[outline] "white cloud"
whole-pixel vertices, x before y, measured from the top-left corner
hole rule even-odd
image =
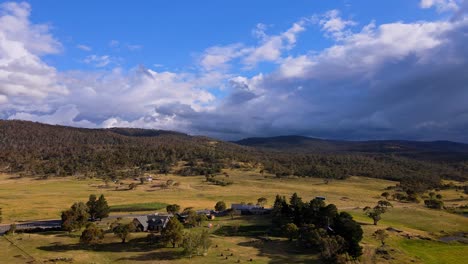
[[[213,70],[219,68],[224,69],[228,68],[228,62],[229,62],[244,55],[248,52],[248,49],[245,49],[243,45],[239,43],[235,43],[237,44],[233,44],[226,46],[214,46],[209,48],[205,50],[200,59],[200,64],[204,69],[209,70]]]
[[[265,61],[270,62],[274,62],[280,59],[283,51],[292,49],[295,46],[296,42],[297,35],[301,32],[305,31],[305,26],[306,20],[301,19],[301,20],[293,24],[291,28],[284,32],[278,35],[274,35],[270,36],[266,34],[262,35],[262,39],[261,44],[257,46],[252,48],[248,55],[243,59],[243,63],[248,67],[252,67],[261,62]]]
[[[91,64],[95,66],[96,67],[104,67],[108,65],[112,62],[112,58],[108,55],[104,55],[100,56],[94,54],[86,57],[83,61],[83,62],[87,64]]]
[[[456,11],[459,7],[459,1],[453,0],[421,0],[420,3],[420,7],[424,9],[426,9],[434,7],[440,12],[449,11]]]
[[[322,31],[326,32],[326,36],[331,37],[337,40],[340,40],[352,33],[346,29],[349,27],[354,26],[358,23],[351,20],[345,20],[340,17],[340,12],[337,10],[331,10],[326,12],[318,22],[322,29]]]
[[[91,47],[86,45],[80,44],[76,46],[78,49],[85,51],[91,51],[92,49]]]
[[[52,94],[63,94],[67,93],[67,89],[58,82],[56,70],[42,61],[40,57],[42,55],[58,53],[61,49],[61,45],[48,31],[48,25],[30,24],[29,17],[31,9],[27,3],[3,3],[0,7],[0,99],[3,103],[8,102],[11,107],[18,107],[27,101],[26,98],[34,98],[34,100],[38,100]],[[0,109],[5,108],[3,104]]]

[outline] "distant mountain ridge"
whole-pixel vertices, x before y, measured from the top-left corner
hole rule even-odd
[[[233,142],[245,146],[279,151],[309,153],[392,153],[404,156],[415,156],[415,155],[436,157],[459,156],[463,158],[468,157],[468,144],[448,141],[420,141],[398,140],[380,140],[358,141],[334,140],[320,139],[302,136],[293,135],[291,136],[262,137],[248,138]]]

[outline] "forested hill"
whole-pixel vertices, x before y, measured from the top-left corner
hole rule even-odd
[[[468,160],[468,144],[446,141],[433,141],[429,142],[417,141],[391,140],[360,141],[327,140],[300,136],[277,136],[279,137],[248,138],[233,142],[240,145],[279,151],[307,153],[367,153],[390,154],[421,159],[422,160],[449,161],[457,161]]]
[[[388,141],[362,142],[331,141],[297,137],[283,137],[272,139],[249,139],[234,143],[217,140],[201,136],[192,136],[178,132],[129,128],[89,129],[49,125],[24,121],[10,121],[0,120],[0,171],[36,176],[45,176],[90,175],[101,177],[134,177],[146,171],[154,173],[174,173],[185,176],[218,174],[222,168],[237,168],[245,166],[258,171],[263,170],[279,177],[294,175],[342,179],[354,175],[400,180],[407,179],[428,182],[437,182],[439,178],[468,179],[468,162],[466,145],[456,143],[440,142],[425,143],[421,142]]]

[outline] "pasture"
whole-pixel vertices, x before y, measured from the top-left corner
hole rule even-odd
[[[128,190],[127,185],[140,182],[128,179],[118,183],[104,183],[101,179],[54,178],[43,180],[25,177],[19,178],[12,175],[0,175],[0,205],[3,209],[3,224],[30,220],[59,219],[61,211],[67,209],[73,203],[79,201],[86,202],[90,194],[104,194],[108,202],[114,209],[111,215],[127,214],[143,214],[147,212],[165,211],[164,205],[178,203],[182,208],[191,207],[198,209],[212,209],[217,201],[223,200],[227,204],[245,202],[256,202],[259,197],[268,198],[267,206],[271,206],[277,193],[288,197],[295,191],[306,201],[318,196],[326,196],[326,203],[333,203],[341,210],[350,212],[355,219],[361,223],[364,230],[362,263],[462,263],[468,251],[468,245],[456,242],[444,243],[436,241],[439,237],[458,232],[468,232],[468,218],[441,210],[426,209],[422,203],[401,203],[392,201],[394,208],[384,215],[377,226],[371,225],[372,221],[363,214],[362,207],[375,205],[386,187],[395,185],[397,182],[360,177],[352,177],[346,180],[326,183],[321,179],[309,178],[296,178],[278,179],[270,175],[263,176],[255,171],[226,170],[228,177],[234,184],[224,187],[207,183],[204,176],[186,177],[171,175],[156,175],[154,181],[139,185],[133,190]],[[225,236],[222,231],[212,233],[213,244],[207,256],[189,259],[180,255],[182,250],[169,248],[159,249],[145,243],[145,233],[135,233],[128,244],[121,244],[113,234],[107,234],[102,244],[89,249],[78,244],[79,234],[69,234],[62,232],[53,232],[37,234],[18,234],[9,237],[18,247],[3,238],[0,239],[0,248],[3,263],[20,263],[29,261],[31,257],[39,261],[45,261],[57,258],[73,258],[73,263],[150,263],[156,260],[161,263],[237,263],[237,261],[253,263],[318,263],[318,255],[309,255],[294,251],[288,241],[279,238],[271,242],[263,242],[253,237],[241,233],[235,236]],[[388,227],[398,229],[402,233],[390,232],[387,244],[392,251],[388,259],[375,255],[375,250],[381,243],[371,236],[375,230]],[[238,217],[232,221],[228,216],[211,221],[220,228],[234,226],[245,227],[259,225],[264,219]],[[442,190],[445,202],[463,204],[467,201],[463,194],[454,190]],[[172,182],[169,187],[164,186],[168,181]],[[225,259],[226,253],[230,256]]]

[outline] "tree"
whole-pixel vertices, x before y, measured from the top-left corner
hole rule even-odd
[[[166,207],[166,211],[171,214],[175,214],[179,212],[180,210],[180,205],[176,204],[171,204],[173,205],[167,205]]]
[[[320,244],[321,258],[327,263],[340,263],[340,256],[344,251],[345,244],[345,240],[340,236],[325,236],[320,238]]]
[[[390,198],[390,193],[388,192],[384,192],[380,195],[383,197],[388,200],[389,196]]]
[[[186,220],[186,224],[187,224],[192,227],[194,227],[198,224],[199,218],[197,213],[192,209],[188,210],[183,212],[187,215]]]
[[[215,206],[215,210],[218,211],[225,211],[227,207],[224,201],[218,201]]]
[[[346,251],[349,255],[355,259],[362,255],[362,248],[359,244],[363,237],[363,231],[360,224],[353,220],[352,216],[346,212],[341,212],[335,219],[333,229],[336,234],[344,238],[346,242],[346,248],[345,246]]]
[[[133,232],[137,229],[136,228],[133,222],[127,224],[117,223],[115,225],[112,229],[113,233],[122,240],[122,243],[125,243],[131,232]]]
[[[436,200],[437,199],[441,200],[442,199],[442,195],[441,194],[437,194],[436,196]]]
[[[288,236],[289,240],[289,241],[293,241],[292,240],[297,238],[299,234],[299,228],[293,223],[289,223],[287,224],[286,224],[283,231],[287,238]]]
[[[86,205],[88,209],[88,212],[90,216],[91,219],[94,220],[96,219],[96,213],[97,199],[96,195],[92,194],[89,196],[88,203],[87,201]]]
[[[87,245],[99,243],[104,237],[104,231],[96,226],[94,223],[89,223],[86,227],[86,228],[82,233],[80,237],[80,243],[87,244]]]
[[[101,194],[98,200],[95,196],[97,195],[91,194],[87,203],[86,204],[88,208],[88,211],[92,220],[96,220],[97,219],[101,220],[106,217],[108,217],[110,212],[110,208],[103,194]]]
[[[202,232],[186,232],[183,237],[182,247],[184,248],[184,253],[190,257],[190,258],[194,255],[201,255],[200,251],[201,252],[206,253],[209,248],[211,244],[211,239],[209,238],[209,234],[207,230],[203,230]]]
[[[74,203],[69,210],[65,211],[63,211],[61,216],[62,224],[61,224],[63,229],[70,232],[75,230],[80,229],[86,224],[89,218],[88,207],[82,202],[77,202],[79,203]]]
[[[260,205],[262,207],[264,207],[267,203],[268,202],[267,198],[263,197],[259,198],[258,197],[257,204]]]
[[[377,230],[373,233],[373,236],[382,243],[381,244],[383,247],[385,244],[385,238],[386,240],[389,236],[385,230],[383,229],[379,229]]]
[[[381,215],[387,212],[388,208],[389,207],[393,207],[390,202],[381,200],[382,201],[378,201],[378,204],[374,207],[372,208],[368,206],[366,206],[363,210],[368,217],[372,219],[373,219],[374,225],[377,225],[378,221],[382,220],[381,219]]]
[[[101,194],[96,204],[96,212],[95,216],[96,218],[101,220],[104,218],[108,217],[110,212],[110,208],[104,196],[104,195]]]
[[[444,205],[443,201],[434,199],[427,199],[429,200],[424,200],[426,207],[434,209],[441,209],[445,206]]]
[[[175,248],[177,244],[181,243],[183,239],[183,225],[174,217],[172,217],[167,224],[165,229],[162,230],[161,235],[161,240],[166,243],[171,243],[174,248]]]

